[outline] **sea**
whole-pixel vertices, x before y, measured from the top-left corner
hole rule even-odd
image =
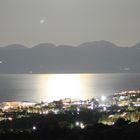
[[[139,90],[140,88],[140,73],[129,73],[98,74],[90,74],[87,73],[83,74],[0,74],[0,102],[11,101],[21,101],[34,102],[38,103],[43,101],[45,102],[49,102],[62,99],[69,98],[84,99],[99,98],[102,96],[109,96],[122,91],[131,90]]]

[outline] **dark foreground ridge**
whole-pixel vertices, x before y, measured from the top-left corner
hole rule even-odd
[[[64,128],[58,126],[57,123],[54,123],[51,128],[45,127],[44,127],[37,131],[35,130],[31,132],[26,131],[18,132],[6,132],[5,134],[1,134],[0,137],[1,139],[12,140],[20,140],[24,139],[29,140],[68,140],[109,140],[139,140],[140,138],[140,132],[139,134],[140,126],[140,122],[136,123],[128,124],[124,121],[120,119],[120,120],[117,121],[115,125],[111,126],[109,126],[98,124],[93,125],[85,127],[84,129],[80,129],[79,127],[73,128],[75,129],[70,129],[66,127],[62,127]]]

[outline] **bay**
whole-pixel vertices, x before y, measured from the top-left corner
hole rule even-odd
[[[108,96],[112,95],[117,92],[121,92],[123,90],[135,90],[140,89],[140,75],[139,73],[133,74],[126,73],[123,73],[119,74],[20,74],[0,74],[0,102],[7,101],[24,101],[35,102],[48,101],[46,102],[67,98],[75,98],[86,99],[93,98],[98,98],[103,95]]]

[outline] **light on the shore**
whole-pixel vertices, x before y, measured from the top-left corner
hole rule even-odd
[[[105,101],[107,99],[106,96],[101,96],[101,101]]]

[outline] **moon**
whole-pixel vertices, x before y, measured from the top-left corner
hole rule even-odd
[[[42,18],[40,21],[40,24],[44,24],[45,22],[44,18],[43,20]]]

